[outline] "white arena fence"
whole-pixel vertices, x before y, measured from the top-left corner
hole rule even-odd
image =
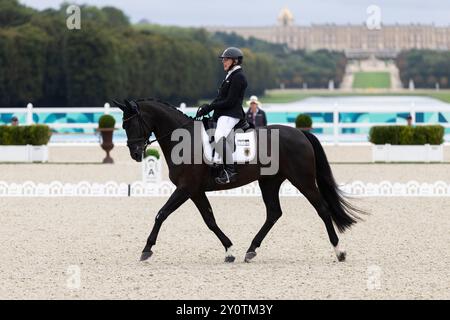
[[[448,131],[450,127],[450,121],[441,122],[437,121],[438,115],[450,117],[450,104],[424,97],[388,97],[377,97],[372,103],[358,98],[350,102],[342,98],[327,99],[311,98],[304,101],[282,104],[267,104],[263,107],[267,114],[273,113],[282,114],[315,113],[332,114],[332,122],[314,121],[314,128],[330,131],[328,133],[318,134],[319,139],[323,142],[332,143],[336,145],[352,142],[367,142],[367,134],[355,133],[343,133],[342,130],[351,129],[369,130],[372,126],[381,125],[392,125],[407,124],[405,119],[404,123],[392,122],[372,122],[368,120],[354,122],[343,119],[343,114],[410,114],[412,118],[412,125],[440,124],[446,129],[445,142],[450,142],[450,135]],[[100,113],[105,114],[122,113],[118,108],[112,106],[106,102],[103,107],[89,108],[52,108],[34,107],[30,102],[26,108],[0,108],[0,119],[2,114],[22,115],[28,125],[33,124],[33,115],[50,113],[61,114],[77,114],[81,113],[90,114]],[[99,126],[96,122],[85,123],[69,122],[57,122],[45,123],[53,129],[94,129]],[[436,120],[416,123],[418,113],[429,114],[436,114],[432,118]],[[186,113],[195,114],[197,109],[181,104],[179,109]],[[115,127],[120,130],[122,123],[118,120]],[[280,124],[294,126],[292,122],[280,122]],[[276,124],[276,121],[269,124]]]
[[[30,181],[22,183],[14,183],[0,182],[0,197],[167,197],[175,190],[175,186],[169,181],[163,181],[159,183],[150,184],[139,181],[134,182],[130,184],[113,182],[99,183],[83,181],[76,183],[63,183],[58,181],[54,181],[50,183],[37,183]],[[360,181],[356,181],[349,183],[340,185],[341,190],[350,196],[357,197],[450,197],[450,184],[443,181],[437,181],[433,183],[422,183],[415,181],[410,181],[406,183],[383,181],[379,183],[367,183]],[[262,196],[257,181],[239,188],[220,191],[208,192],[207,196],[228,197],[256,197]],[[284,182],[280,190],[280,197],[286,197],[303,196],[290,182]]]

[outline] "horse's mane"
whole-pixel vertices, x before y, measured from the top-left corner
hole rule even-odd
[[[150,101],[152,102],[156,102],[172,109],[176,111],[183,116],[188,119],[190,119],[194,120],[194,118],[190,116],[187,115],[178,109],[176,106],[169,103],[165,101],[163,101],[157,98],[150,97],[148,98],[143,98],[135,100],[135,102],[146,102]]]

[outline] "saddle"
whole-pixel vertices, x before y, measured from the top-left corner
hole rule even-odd
[[[234,163],[248,163],[253,160],[256,154],[256,145],[255,128],[253,124],[249,123],[246,119],[242,119],[235,125],[230,133],[226,138],[227,141],[232,143],[233,147],[233,159]],[[205,159],[213,164],[221,163],[223,162],[215,150],[212,144],[214,143],[214,133],[218,123],[212,118],[206,118],[205,116],[202,120],[203,127],[202,134],[202,138],[204,154]]]

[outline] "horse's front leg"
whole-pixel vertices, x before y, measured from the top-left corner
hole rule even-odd
[[[155,222],[152,230],[149,236],[145,247],[142,253],[140,261],[144,261],[151,257],[153,253],[151,250],[152,246],[155,245],[158,234],[162,224],[167,218],[170,214],[180,207],[184,202],[189,199],[190,195],[185,189],[177,188],[172,194],[168,200],[165,204],[159,211],[155,219]]]
[[[200,212],[202,217],[210,230],[214,232],[221,242],[225,249],[225,262],[229,263],[234,262],[235,258],[232,252],[232,243],[230,240],[222,231],[218,226],[215,220],[211,206],[204,192],[199,194],[192,197],[192,200]]]

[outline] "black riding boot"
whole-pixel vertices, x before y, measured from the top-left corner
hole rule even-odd
[[[224,138],[222,138],[221,141],[223,148],[218,148],[216,149],[223,160],[222,170],[219,176],[215,178],[216,184],[226,184],[231,183],[235,181],[237,177],[237,172],[236,172],[232,157],[233,149],[232,145]],[[222,149],[222,153],[219,152],[220,149]]]

